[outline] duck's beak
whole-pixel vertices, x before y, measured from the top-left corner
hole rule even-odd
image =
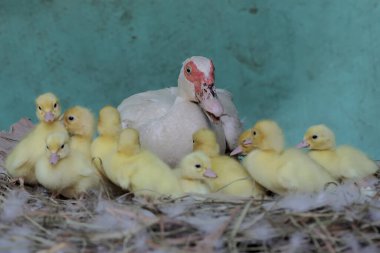
[[[306,140],[304,140],[295,146],[298,148],[307,148],[311,145],[309,144],[308,144]]]
[[[207,80],[203,82],[200,86],[200,88],[196,89],[196,96],[199,102],[201,107],[207,112],[211,114],[216,118],[218,118],[222,116],[223,112],[223,107],[218,98],[217,95],[215,87],[212,78],[212,80]]]
[[[204,177],[211,178],[216,178],[217,176],[217,175],[211,168],[207,168],[203,175]]]
[[[58,154],[56,153],[51,153],[50,157],[49,162],[53,165],[57,164],[60,158]]]
[[[230,154],[230,156],[233,156],[239,154],[243,152],[243,147],[240,145],[236,147]]]

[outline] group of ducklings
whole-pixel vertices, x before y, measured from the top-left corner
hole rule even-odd
[[[230,154],[235,155],[240,154],[245,156],[242,162],[230,156],[221,155],[215,133],[208,129],[200,129],[193,134],[193,152],[185,156],[175,169],[171,168],[154,154],[140,146],[138,130],[130,128],[122,129],[120,115],[116,108],[107,106],[100,110],[97,124],[98,136],[94,139],[95,119],[90,110],[80,106],[71,107],[62,116],[58,99],[53,93],[46,93],[36,98],[36,112],[39,123],[19,143],[6,158],[5,167],[9,174],[21,183],[40,184],[56,195],[60,194],[69,198],[81,197],[90,190],[99,188],[102,183],[109,181],[121,188],[143,196],[156,197],[162,195],[180,196],[187,193],[195,193],[204,194],[212,192],[244,197],[263,197],[266,189],[281,195],[291,192],[316,192],[324,189],[327,184],[344,179],[359,179],[375,173],[378,169],[376,164],[360,151],[348,146],[336,148],[334,133],[324,125],[314,126],[307,130],[303,141],[298,147],[309,147],[311,152],[305,153],[297,148],[284,149],[284,141],[283,132],[276,122],[269,120],[263,120],[256,123],[253,128],[242,133],[239,139],[239,146]]]

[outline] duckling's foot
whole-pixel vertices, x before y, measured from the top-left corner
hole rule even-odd
[[[57,197],[59,194],[59,192],[52,192],[51,196],[49,197],[52,199],[58,198]]]
[[[21,188],[24,188],[24,179],[21,177],[16,177],[18,178],[13,178],[8,181],[12,184],[16,184],[18,182]]]
[[[84,192],[80,193],[79,194],[77,200],[82,201],[86,198],[87,194]]]

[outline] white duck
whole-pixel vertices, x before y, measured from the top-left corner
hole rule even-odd
[[[227,91],[220,89],[216,90],[214,84],[214,65],[210,59],[200,56],[193,56],[184,62],[179,75],[178,82],[178,87],[174,87],[140,93],[126,98],[118,107],[122,120],[123,128],[129,127],[138,129],[140,133],[142,147],[150,150],[157,154],[159,157],[172,166],[176,166],[183,157],[192,151],[192,134],[201,128],[211,128],[217,135],[219,145],[222,153],[224,153],[227,147],[232,150],[236,145],[238,137],[242,130],[235,106],[232,101],[231,94]]]

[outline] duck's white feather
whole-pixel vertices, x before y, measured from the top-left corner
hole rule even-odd
[[[217,133],[218,142],[223,153],[226,147],[226,141],[232,140],[234,146],[241,129],[240,122],[237,117],[236,109],[231,100],[231,96],[228,92],[221,90],[217,90],[218,97],[225,108],[225,114],[222,120],[216,123],[209,119],[198,104],[189,101],[182,97],[178,96],[178,88],[174,87],[153,91],[149,91],[137,94],[127,98],[118,107],[122,120],[123,127],[131,127],[139,130],[142,147],[150,150],[157,154],[163,160],[173,166],[177,164],[183,156],[191,152],[192,148],[192,134],[200,128],[210,128]]]

